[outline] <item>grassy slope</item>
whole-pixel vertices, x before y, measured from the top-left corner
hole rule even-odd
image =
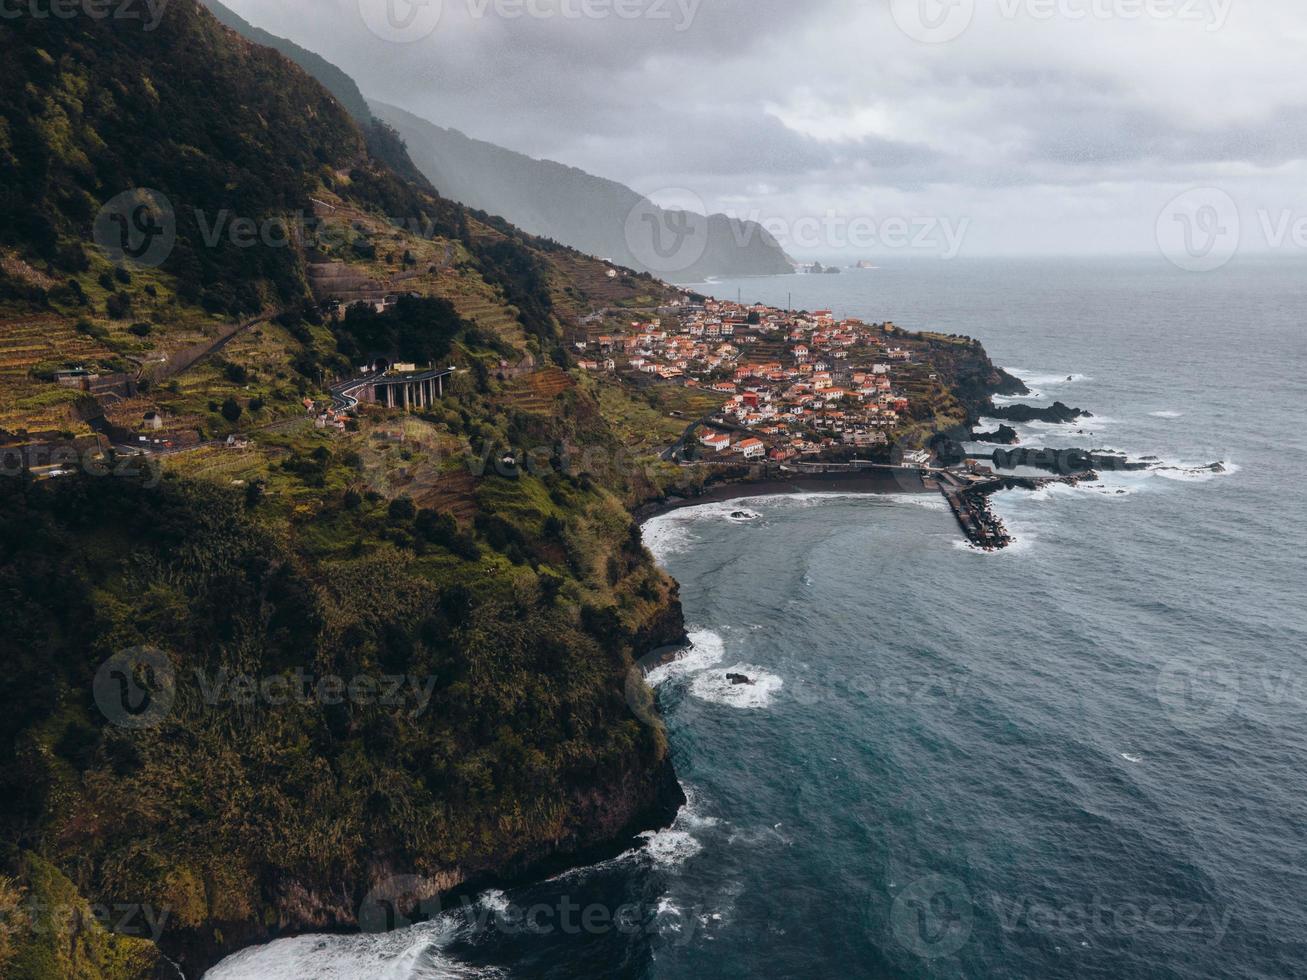
[[[364,893],[385,873],[422,873],[446,885],[601,841],[653,804],[665,751],[660,734],[634,720],[622,694],[633,655],[677,623],[674,587],[637,544],[625,503],[648,488],[617,467],[588,474],[474,478],[448,451],[465,443],[618,445],[630,434],[606,421],[594,396],[568,383],[567,412],[543,412],[494,379],[494,364],[527,352],[547,363],[570,318],[604,303],[657,303],[666,291],[647,279],[614,288],[596,261],[525,238],[498,222],[466,215],[389,175],[336,104],[281,59],[238,41],[188,3],[174,4],[154,39],[78,22],[35,36],[0,27],[0,48],[31,81],[26,96],[3,105],[7,176],[30,187],[30,202],[9,216],[0,337],[39,336],[41,362],[106,369],[167,358],[261,308],[295,307],[307,296],[309,260],[340,260],[381,281],[408,267],[421,273],[403,287],[450,300],[468,324],[451,357],[465,369],[449,398],[425,419],[369,414],[356,432],[327,435],[304,421],[298,399],[345,365],[331,327],[290,319],[249,329],[216,356],[109,411],[129,427],[146,408],[162,412],[170,429],[213,437],[248,430],[248,450],[204,449],[170,458],[162,486],[80,476],[42,485],[5,480],[1,534],[7,610],[45,627],[6,636],[5,743],[17,746],[17,764],[5,768],[4,836],[66,872],[79,892],[173,909],[163,948],[199,961],[278,929],[349,927]],[[310,196],[337,206],[365,247],[312,256],[296,248],[271,256],[220,248],[189,255],[121,280],[87,241],[96,203],[138,182],[161,188],[176,205],[266,216],[291,213]],[[191,679],[196,668],[273,676],[297,668],[345,676],[397,672],[435,678],[432,708],[416,718],[392,709],[204,705]],[[90,695],[95,668],[117,650],[145,644],[165,649],[180,677],[177,706],[159,729],[133,733],[107,724]],[[8,429],[83,431],[66,392],[30,374],[16,352],[0,405]],[[133,127],[147,134],[102,168],[93,149]],[[116,320],[104,312],[109,291],[130,296],[132,316]],[[29,976],[120,976],[115,967],[70,974],[51,962]],[[453,529],[398,505],[399,497],[455,518]],[[234,424],[210,407],[232,397],[244,412]],[[404,231],[384,220],[399,213],[421,218]],[[152,43],[192,52],[181,66]],[[19,935],[19,957],[38,956],[32,937]],[[138,319],[153,324],[146,338],[125,330]],[[252,286],[243,296],[222,292],[233,281]],[[583,269],[604,295],[571,277]],[[235,93],[212,82],[240,76]],[[206,133],[185,132],[201,116]]]

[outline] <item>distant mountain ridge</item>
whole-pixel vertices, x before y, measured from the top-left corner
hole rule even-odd
[[[443,195],[473,208],[499,214],[524,230],[635,269],[686,282],[718,277],[785,274],[793,271],[793,264],[773,237],[761,225],[718,214],[694,220],[694,227],[705,229],[707,238],[701,258],[680,268],[656,268],[636,254],[627,234],[628,217],[642,207],[662,216],[670,213],[649,206],[641,195],[625,185],[556,162],[536,159],[434,124],[397,107],[369,99],[372,113],[400,133],[415,164]]]
[[[553,161],[537,159],[435,124],[389,104],[367,99],[351,76],[318,54],[251,24],[216,0],[201,0],[219,22],[252,42],[277,50],[318,80],[365,131],[370,151],[407,179],[430,183],[443,196],[476,210],[503,217],[525,231],[636,270],[684,282],[711,278],[787,274],[795,267],[778,243],[761,225],[720,215],[682,215],[654,207],[630,187]],[[689,228],[693,238],[666,263],[660,261],[655,241],[644,241],[645,227],[638,222],[644,212],[668,229]],[[386,129],[396,130],[407,145],[407,153]],[[627,225],[634,213],[634,245]]]
[[[200,0],[219,22],[252,42],[272,48],[289,58],[311,75],[331,93],[360,125],[367,126],[372,118],[372,113],[364,96],[352,78],[342,70],[319,55],[302,47],[289,39],[279,37],[255,26],[216,0]]]

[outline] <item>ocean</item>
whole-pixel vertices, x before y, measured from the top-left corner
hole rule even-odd
[[[679,582],[693,642],[679,660],[651,674],[688,804],[673,825],[621,857],[531,887],[487,894],[410,929],[376,936],[302,937],[243,952],[210,971],[211,980],[298,978],[869,978],[920,977],[1283,978],[1307,975],[1307,508],[1303,504],[1307,351],[1307,267],[1281,260],[1242,260],[1212,274],[1184,274],[1158,260],[909,260],[836,276],[794,276],[705,284],[717,296],[812,308],[974,337],[1033,389],[1032,405],[1058,399],[1095,413],[1075,426],[1018,426],[1025,444],[1110,449],[1159,458],[1156,468],[1082,486],[999,493],[993,504],[1018,541],[993,555],[969,549],[940,497],[917,494],[776,495],[672,511],[645,524],[645,541]],[[730,685],[726,673],[744,673],[754,684]]]

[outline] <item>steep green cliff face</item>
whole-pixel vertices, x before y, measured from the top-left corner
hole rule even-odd
[[[15,756],[0,772],[3,832],[69,872],[82,894],[168,911],[160,946],[190,966],[281,930],[351,928],[367,891],[390,875],[422,875],[446,890],[485,876],[510,876],[657,823],[677,801],[659,731],[637,721],[623,695],[643,635],[679,612],[672,586],[650,563],[616,498],[583,478],[490,478],[480,490],[478,530],[462,530],[437,512],[334,493],[314,501],[311,517],[291,514],[282,501],[171,479],[152,489],[120,478],[0,482],[0,590],[7,610],[0,736]],[[355,465],[330,462],[327,482],[357,480]]]
[[[299,66],[329,91],[360,126],[366,126],[373,118],[366,99],[352,78],[339,68],[320,56],[285,38],[281,38],[255,26],[216,0],[201,0],[219,22],[254,43],[277,51]]]
[[[638,720],[627,699],[635,656],[682,633],[675,585],[654,566],[625,507],[657,481],[633,465],[507,467],[502,447],[590,448],[614,460],[624,436],[565,368],[562,318],[588,313],[587,289],[625,296],[596,262],[466,212],[395,173],[336,101],[284,57],[236,38],[192,0],[174,0],[157,29],[84,19],[0,21],[0,58],[20,84],[0,89],[0,181],[19,190],[0,204],[0,331],[22,318],[80,353],[88,337],[144,359],[209,336],[247,312],[287,310],[196,367],[148,390],[149,404],[214,438],[247,421],[256,429],[248,450],[211,448],[167,458],[162,480],[76,474],[45,481],[0,477],[0,747],[1,901],[58,890],[62,905],[149,907],[164,918],[157,937],[86,927],[70,945],[25,932],[0,950],[9,977],[149,977],[160,971],[159,949],[194,974],[230,950],[283,933],[356,928],[367,893],[393,876],[418,876],[436,891],[517,875],[619,842],[669,818],[680,800],[660,730]],[[312,252],[299,243],[278,250],[206,241],[199,215],[279,216],[314,207],[317,198],[360,236],[331,259],[362,276],[414,275],[403,287],[424,293],[381,316],[303,317]],[[315,429],[300,405],[377,344],[459,365],[441,402],[419,417],[373,410],[349,431]],[[91,229],[99,205],[132,186],[166,193],[178,215],[178,244],[158,270],[116,270],[93,248]],[[98,313],[106,288],[151,311],[143,342]],[[532,356],[539,370],[520,380],[499,377],[499,365]],[[20,432],[29,426],[7,387],[0,401]],[[656,306],[663,287],[640,280],[629,292]],[[34,406],[58,391],[28,376]]]
[[[218,23],[193,0],[168,4],[157,27],[149,32],[133,21],[18,17],[0,22],[0,58],[10,76],[24,82],[0,88],[0,184],[10,190],[0,198],[0,241],[51,265],[55,274],[85,271],[94,221],[101,204],[134,187],[162,192],[175,212],[177,240],[164,265],[183,301],[233,315],[255,311],[268,302],[286,302],[303,292],[303,262],[296,249],[247,247],[228,233],[223,219],[239,217],[256,225],[271,218],[313,214],[312,194],[317,186],[346,186],[351,200],[441,227],[440,205],[369,157],[366,139],[339,103],[294,64],[272,50],[244,41]]]
[[[412,162],[398,134],[386,124],[374,117],[368,102],[353,79],[338,67],[319,55],[285,38],[278,37],[252,24],[215,0],[203,0],[205,7],[210,10],[218,21],[248,40],[278,52],[299,66],[330,92],[364,132],[372,155],[383,161],[397,174],[427,190],[431,189],[426,177]]]

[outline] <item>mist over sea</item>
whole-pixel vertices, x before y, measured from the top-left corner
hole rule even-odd
[[[653,675],[688,807],[642,849],[533,887],[490,893],[409,929],[377,936],[303,937],[244,952],[209,972],[213,980],[240,978],[841,978],[918,977],[1285,978],[1307,973],[1307,554],[1303,413],[1307,402],[1307,266],[1252,259],[1197,276],[1152,260],[887,260],[876,270],[711,283],[700,288],[722,297],[800,306],[974,337],[1036,392],[1031,405],[1059,399],[1096,415],[1072,426],[1019,426],[1024,445],[1116,449],[1173,467],[994,499],[1018,544],[996,555],[970,551],[942,500],[930,495],[774,496],[675,511],[646,524],[645,541],[679,582],[694,643],[682,659]],[[726,672],[747,673],[755,685],[731,687]],[[1196,474],[1191,468],[1220,461],[1225,474]]]

